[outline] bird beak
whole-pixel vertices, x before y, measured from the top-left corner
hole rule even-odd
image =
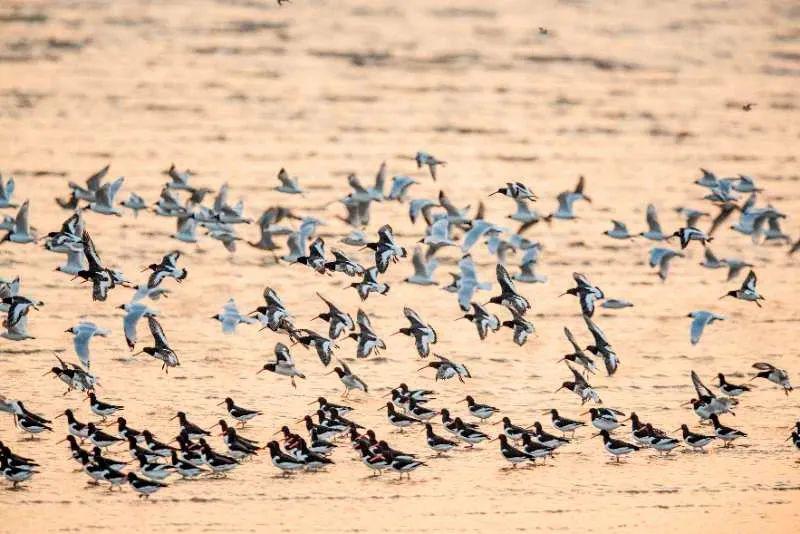
[[[562,358],[556,361],[556,363],[559,363],[566,360],[566,357],[562,357]]]
[[[685,402],[679,405],[682,407],[691,405],[691,401],[686,401],[688,402]]]
[[[173,420],[179,416],[176,415],[172,417],[169,419],[169,421]]]
[[[380,411],[386,408],[383,406],[379,408],[375,411]]]
[[[55,443],[58,444],[65,442],[66,440],[67,442],[67,438],[65,438],[57,442]]]
[[[217,403],[217,406],[219,406],[225,403],[225,401],[221,401],[223,402]]]
[[[306,405],[312,405],[318,402],[315,400],[311,402]]]
[[[335,370],[333,370],[327,373],[325,373],[325,376],[335,373]]]
[[[673,432],[677,432],[682,429],[680,428],[678,428],[672,431]]]
[[[64,417],[64,414],[62,413],[58,415],[53,419],[61,418],[59,417]]]
[[[588,410],[584,412],[578,415],[586,415],[590,413]]]
[[[259,374],[263,371],[265,370],[263,368],[259,370],[256,374]]]
[[[597,437],[601,435],[602,434],[598,432],[598,433],[592,435],[591,438],[593,438]]]
[[[418,372],[427,368],[428,367],[430,366],[427,365],[417,370],[417,372]]]
[[[556,390],[555,389],[554,393],[559,391],[565,387],[563,385],[561,386]]]
[[[456,402],[465,402],[468,400],[465,398],[463,399],[462,399]]]
[[[630,417],[627,418],[620,421],[620,423],[622,423],[626,422],[630,420]]]

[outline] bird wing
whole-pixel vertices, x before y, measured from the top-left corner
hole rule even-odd
[[[86,180],[87,188],[91,191],[95,192],[99,190],[101,186],[101,181],[106,175],[111,165],[106,165],[98,171],[92,175]]]
[[[280,342],[277,342],[274,351],[276,358],[278,364],[285,364],[290,366],[294,366],[294,362],[288,347],[284,344]]]
[[[499,284],[503,293],[516,293],[515,287],[513,282],[507,270],[502,264],[498,263],[496,266],[496,277]]]
[[[574,337],[570,330],[566,327],[564,327],[564,331],[565,335],[570,343],[571,343],[573,347],[576,352],[580,352],[581,350]]]
[[[757,277],[754,271],[750,270],[746,278],[743,283],[742,288],[744,290],[755,291],[756,289]]]
[[[588,383],[579,371],[577,370],[568,363],[567,362],[567,366],[573,374],[575,383],[581,387],[586,388],[590,387]]]
[[[148,316],[148,323],[150,330],[151,334],[153,337],[157,346],[166,346],[168,345],[166,337],[162,327],[155,317],[151,316]]]
[[[413,328],[425,328],[425,324],[419,314],[412,309],[408,307],[404,307],[403,312],[405,316],[410,322]]]
[[[690,374],[693,384],[697,393],[698,397],[715,397],[714,393],[705,386],[700,379],[696,372],[692,370]]]
[[[593,322],[591,318],[584,314],[583,317],[586,325],[592,334],[595,341],[595,345],[599,347],[604,346],[611,346],[602,330]]]
[[[650,231],[655,232],[661,233],[661,227],[657,217],[657,212],[655,206],[652,204],[648,204],[646,212],[646,220]]]
[[[90,270],[96,272],[104,269],[100,258],[97,252],[94,244],[90,236],[85,229],[82,236],[83,244],[83,248]]]
[[[692,346],[698,343],[703,332],[705,325],[709,323],[709,318],[708,314],[702,312],[694,315],[691,325],[690,332]]]

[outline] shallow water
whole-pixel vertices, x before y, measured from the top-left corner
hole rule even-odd
[[[724,175],[754,175],[767,191],[761,198],[790,215],[783,228],[797,238],[800,47],[800,10],[793,2],[542,2],[373,2],[297,0],[279,10],[272,2],[232,2],[5,2],[0,12],[0,172],[17,178],[17,200],[31,199],[31,223],[45,234],[68,216],[52,200],[67,193],[66,180],[80,181],[110,161],[111,175],[127,177],[120,198],[134,190],[154,202],[171,161],[198,172],[193,181],[216,189],[227,180],[233,201],[244,197],[248,216],[281,202],[330,222],[320,230],[330,244],[347,231],[330,201],[346,195],[349,171],[369,183],[383,159],[393,173],[417,177],[411,197],[433,197],[442,187],[458,206],[485,202],[488,217],[499,222],[514,208],[511,200],[485,196],[506,180],[524,178],[540,197],[540,211],[555,209],[555,196],[585,174],[593,204],[577,204],[578,220],[536,226],[526,235],[545,244],[540,269],[549,283],[518,288],[533,301],[536,333],[522,349],[512,344],[508,330],[480,344],[470,324],[459,321],[454,298],[438,289],[404,285],[410,261],[389,267],[387,297],[372,295],[363,306],[389,345],[383,357],[353,362],[352,367],[371,387],[369,395],[353,394],[354,417],[400,449],[429,455],[420,430],[395,435],[378,408],[383,394],[401,381],[438,390],[435,406],[463,413],[457,402],[467,394],[500,407],[514,422],[531,424],[552,406],[571,418],[583,411],[573,394],[552,392],[569,374],[556,360],[569,348],[561,330],[568,325],[582,343],[589,342],[574,298],[557,296],[571,284],[570,272],[583,271],[610,296],[632,300],[633,310],[599,310],[596,317],[623,362],[615,378],[592,378],[607,405],[638,414],[669,431],[685,422],[698,429],[695,415],[679,405],[694,395],[688,373],[694,368],[708,383],[718,371],[745,382],[754,361],[767,360],[797,376],[798,352],[792,341],[799,320],[797,267],[783,247],[755,246],[745,236],[722,230],[712,246],[719,256],[736,255],[756,265],[765,308],[717,298],[731,288],[722,271],[701,270],[702,249],[692,243],[686,259],[674,261],[665,284],[646,265],[650,242],[614,242],[601,235],[614,217],[643,230],[645,205],[654,202],[665,230],[679,226],[675,206],[705,207],[694,181],[701,165]],[[9,417],[0,418],[0,438],[46,469],[21,491],[0,491],[0,531],[32,532],[106,528],[175,531],[389,531],[636,530],[670,527],[686,532],[715,530],[732,521],[735,531],[790,532],[797,523],[800,480],[799,452],[783,440],[800,413],[799,399],[761,382],[726,423],[750,434],[736,448],[661,458],[645,450],[615,466],[586,429],[546,467],[508,471],[494,443],[435,459],[401,483],[393,476],[371,477],[346,449],[337,451],[329,471],[282,480],[264,456],[222,479],[175,483],[149,503],[140,502],[129,489],[117,494],[88,487],[58,440],[65,427],[33,443],[22,442]],[[266,441],[281,424],[293,424],[318,394],[336,398],[342,388],[312,353],[295,346],[292,354],[308,377],[294,389],[282,376],[256,374],[281,336],[244,325],[229,337],[210,319],[232,295],[243,312],[259,305],[264,285],[274,286],[302,326],[323,309],[313,295],[317,290],[354,314],[360,302],[342,276],[322,277],[301,266],[275,265],[270,255],[241,244],[234,257],[209,238],[192,247],[169,239],[175,220],[149,216],[114,218],[88,213],[87,224],[102,258],[130,275],[175,247],[183,252],[191,275],[168,299],[153,304],[183,365],[164,376],[155,361],[129,358],[117,306],[130,298],[128,290],[115,289],[106,303],[92,303],[89,289],[53,270],[63,258],[32,245],[0,245],[0,276],[22,275],[24,292],[47,302],[29,318],[33,342],[0,342],[1,392],[49,416],[72,406],[85,421],[89,409],[76,392],[63,397],[61,382],[40,375],[54,363],[51,350],[72,349],[66,329],[84,317],[113,330],[112,337],[92,341],[101,399],[123,403],[131,427],[148,427],[163,439],[178,432],[169,418],[180,408],[204,426],[225,414],[216,403],[229,394],[240,404],[265,410],[244,435]],[[466,383],[435,383],[408,339],[388,336],[403,324],[402,305],[412,306],[439,330],[437,350],[467,364],[475,377]],[[388,220],[409,249],[423,230],[407,221],[407,205],[386,202],[374,207],[370,232]],[[728,317],[708,328],[699,346],[689,345],[687,312],[706,307]],[[272,190],[280,166],[301,177],[307,196],[289,199]],[[436,184],[409,159],[420,148],[449,161]],[[437,278],[445,284],[460,254],[444,248]],[[475,254],[483,279],[492,279],[493,261],[483,249]],[[351,358],[355,344],[343,340],[338,355]],[[739,110],[744,102],[758,103],[750,114]],[[256,228],[244,228],[241,236],[255,240]]]

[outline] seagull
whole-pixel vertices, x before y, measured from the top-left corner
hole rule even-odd
[[[505,186],[498,189],[489,195],[490,196],[497,194],[501,194],[515,200],[528,200],[533,201],[537,200],[536,195],[530,190],[528,186],[520,182],[508,182]]]
[[[176,233],[171,235],[170,237],[179,241],[187,243],[197,243],[197,238],[196,231],[198,223],[196,216],[192,213],[188,213],[184,214],[178,214],[176,220]]]
[[[684,257],[684,254],[670,249],[658,247],[651,248],[649,262],[650,267],[654,267],[658,266],[659,268],[658,274],[662,281],[666,281],[668,274],[670,261],[676,257]]]
[[[86,186],[85,188],[71,181],[68,184],[73,194],[77,199],[89,201],[94,201],[96,193],[102,186],[102,181],[108,172],[110,165],[107,165],[102,168],[90,176],[86,181]]]
[[[421,246],[416,245],[412,257],[412,264],[414,268],[414,274],[404,280],[405,282],[418,285],[438,285],[433,276],[434,271],[438,265],[438,261],[434,258],[426,261]]]
[[[568,220],[577,218],[576,217],[573,212],[573,205],[576,200],[585,200],[591,203],[591,199],[583,193],[585,185],[585,178],[581,175],[574,191],[566,191],[559,194],[557,198],[559,204],[557,210],[550,215],[550,217],[558,219],[564,219]]]
[[[481,340],[485,339],[489,331],[495,332],[499,329],[501,325],[497,316],[488,312],[484,306],[478,303],[472,302],[471,305],[473,311],[462,316],[458,319],[466,319],[473,323],[476,327]]]
[[[683,227],[676,231],[671,235],[666,238],[668,240],[674,237],[678,237],[680,240],[681,248],[685,249],[688,245],[690,241],[695,240],[700,241],[705,246],[714,239],[706,234],[706,233],[694,227]]]
[[[57,271],[73,275],[77,275],[81,271],[86,270],[86,261],[83,247],[81,243],[71,243],[63,245],[66,248],[67,262],[61,265],[56,268]]]
[[[90,201],[87,207],[85,208],[100,214],[122,216],[121,212],[115,206],[114,200],[124,181],[124,177],[119,177],[113,182],[108,182],[102,185],[95,193],[94,199]]]
[[[675,209],[677,213],[685,218],[685,223],[686,227],[696,227],[697,223],[701,217],[709,217],[709,213],[693,209],[691,208],[679,207]]]
[[[340,337],[347,330],[351,331],[355,329],[355,325],[351,315],[343,311],[319,293],[315,293],[328,307],[328,312],[317,315],[314,319],[321,319],[329,323],[329,339],[334,340]]]
[[[223,307],[222,312],[215,315],[211,318],[221,322],[223,334],[234,334],[237,324],[251,324],[256,322],[256,320],[250,317],[240,314],[236,306],[234,299],[231,297]]]
[[[720,299],[730,296],[745,301],[755,302],[758,307],[762,307],[760,300],[765,300],[764,297],[759,294],[756,288],[757,279],[755,272],[750,270],[740,289],[732,290],[723,295]]]
[[[590,400],[598,404],[602,404],[602,401],[597,393],[581,374],[581,373],[567,363],[567,366],[573,374],[574,380],[572,381],[564,381],[560,387],[555,392],[565,389],[570,390],[581,398],[581,405]]]
[[[623,309],[629,307],[634,307],[633,303],[626,300],[620,299],[606,299],[600,306],[606,309]]]
[[[263,250],[272,251],[276,250],[280,247],[272,240],[273,236],[286,235],[290,235],[292,232],[291,228],[277,224],[285,217],[296,218],[289,210],[281,207],[271,207],[263,212],[257,221],[260,233],[260,239],[256,242],[247,242],[252,246]]]
[[[126,200],[121,201],[120,205],[129,209],[134,213],[134,217],[138,217],[138,213],[142,210],[146,210],[147,206],[144,200],[141,196],[133,192],[131,192]]]
[[[79,360],[86,369],[90,369],[90,363],[89,342],[93,336],[99,336],[106,337],[111,331],[102,328],[91,322],[83,321],[75,326],[69,328],[65,332],[73,334],[74,347]]]
[[[415,159],[418,169],[424,165],[428,166],[429,171],[431,176],[435,182],[437,177],[436,171],[436,167],[440,165],[445,166],[447,162],[439,160],[434,156],[425,152],[419,151],[415,154]]]
[[[302,194],[304,193],[303,189],[299,186],[297,178],[291,178],[285,169],[281,168],[277,174],[277,178],[281,184],[274,189],[281,193],[291,194]]]
[[[477,272],[475,264],[470,254],[465,254],[458,263],[460,274],[457,286],[457,291],[458,302],[461,309],[466,312],[470,309],[472,298],[476,290],[491,290],[491,284],[486,282],[480,282],[477,277]]]
[[[169,346],[165,335],[163,329],[160,324],[152,314],[147,316],[150,331],[156,345],[152,347],[146,347],[134,355],[145,353],[163,362],[162,369],[168,373],[168,368],[181,365],[177,355]]]
[[[403,202],[411,185],[419,184],[418,182],[407,176],[403,175],[393,176],[390,192],[386,198],[388,200],[395,200],[399,202]]]
[[[431,367],[436,370],[435,380],[448,380],[454,377],[458,378],[460,382],[464,383],[464,378],[472,378],[472,377],[467,368],[462,364],[455,362],[435,353],[432,355],[439,360],[438,361],[434,361],[419,369],[418,371]]]
[[[491,236],[496,235],[505,230],[507,230],[487,221],[480,219],[476,219],[471,222],[470,228],[464,236],[461,247],[463,253],[467,253],[483,236],[487,235]]]
[[[423,243],[429,245],[430,249],[438,250],[439,248],[447,246],[456,246],[456,243],[450,238],[449,233],[450,222],[446,217],[442,217],[429,226],[427,234],[421,241]]]
[[[725,267],[727,265],[727,261],[725,259],[719,260],[712,251],[710,247],[706,247],[704,250],[704,261],[699,264],[705,268],[712,269],[717,269]]]
[[[663,241],[666,237],[663,233],[657,217],[656,207],[652,204],[648,204],[646,211],[646,221],[648,226],[648,230],[639,234],[641,236],[654,241]]]
[[[275,363],[266,363],[258,372],[258,374],[264,371],[269,371],[281,375],[290,377],[292,385],[296,389],[295,377],[306,379],[305,375],[297,369],[288,347],[284,344],[279,342],[275,345],[274,352],[276,359]]]
[[[617,220],[612,220],[613,227],[612,230],[608,230],[603,232],[605,236],[606,235],[612,238],[621,240],[628,239],[635,237],[634,235],[630,234],[625,224]]]
[[[29,223],[29,202],[27,199],[21,206],[18,211],[13,226],[0,241],[1,244],[7,241],[13,243],[24,244],[37,241],[37,236],[33,233]]]
[[[688,317],[693,319],[691,324],[691,328],[690,332],[691,336],[691,344],[696,345],[699,341],[705,327],[715,321],[726,319],[722,316],[708,311],[694,311],[688,314]]]
[[[514,274],[513,279],[518,282],[523,283],[545,283],[548,277],[536,274],[535,267],[538,263],[541,247],[537,242],[535,245],[527,248],[520,262],[520,272]]]
[[[341,366],[337,366],[330,372],[326,374],[336,373],[339,378],[346,388],[343,397],[348,397],[350,390],[360,390],[368,394],[368,388],[366,383],[351,371],[347,365],[342,360],[337,360]]]
[[[9,177],[4,183],[2,175],[0,173],[0,208],[13,208],[18,206],[12,201],[12,199],[15,188],[15,182],[13,177]]]
[[[297,231],[290,234],[287,240],[287,245],[289,248],[289,254],[285,255],[280,259],[290,263],[297,261],[298,258],[305,255],[308,239],[315,233],[317,226],[321,224],[321,221],[312,217],[306,217],[301,222]]]
[[[591,317],[594,313],[596,300],[601,300],[605,298],[603,291],[598,287],[592,284],[584,274],[573,272],[572,277],[578,286],[568,289],[559,296],[568,295],[578,296],[581,309],[583,314]]]
[[[784,391],[787,396],[793,389],[790,382],[788,373],[784,370],[776,367],[771,364],[762,362],[759,362],[752,365],[752,367],[760,371],[751,380],[758,378],[764,378],[783,388]]]
[[[410,323],[410,327],[401,328],[394,334],[402,334],[408,336],[413,337],[415,341],[415,346],[420,357],[425,358],[430,354],[430,345],[436,343],[438,339],[437,333],[430,324],[428,324],[412,309],[404,306],[403,313]]]

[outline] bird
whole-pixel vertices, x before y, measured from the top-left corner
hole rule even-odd
[[[662,241],[666,239],[666,237],[663,233],[662,229],[657,217],[657,212],[655,206],[652,204],[648,204],[646,211],[646,222],[648,226],[648,230],[637,234],[639,235],[653,241]]]
[[[523,316],[531,307],[530,302],[516,290],[514,283],[505,267],[498,263],[496,266],[496,277],[501,290],[501,294],[490,298],[489,303],[498,304],[506,307],[511,311]]]
[[[594,314],[595,306],[595,301],[605,299],[603,291],[598,287],[592,284],[585,275],[576,272],[571,275],[578,286],[568,289],[559,296],[567,295],[578,296],[581,309],[583,314],[590,317]]]
[[[233,298],[230,298],[223,307],[222,312],[210,317],[221,323],[223,333],[228,334],[234,334],[236,327],[240,324],[251,324],[256,322],[256,320],[248,316],[240,314]]]
[[[455,291],[457,294],[458,303],[462,311],[466,312],[470,309],[473,296],[477,290],[490,290],[492,286],[486,282],[480,282],[477,276],[477,270],[474,262],[470,254],[465,254],[460,260],[458,264],[460,273]]]
[[[90,391],[88,394],[88,398],[90,402],[90,408],[93,413],[99,416],[104,420],[115,413],[124,409],[124,406],[109,403],[98,400],[94,392]]]
[[[438,264],[436,258],[425,259],[421,245],[416,245],[412,257],[412,263],[414,270],[414,274],[403,281],[413,284],[425,286],[438,284],[434,279],[433,274]]]
[[[77,355],[81,363],[86,369],[90,369],[90,362],[89,343],[93,336],[98,336],[105,337],[111,334],[109,330],[102,328],[91,322],[83,321],[78,324],[64,331],[73,335],[74,347]]]
[[[410,326],[399,329],[395,334],[400,334],[415,338],[415,347],[419,356],[425,359],[430,353],[430,346],[436,343],[438,339],[437,334],[433,327],[422,319],[419,314],[409,307],[404,307],[403,311],[404,315],[410,323]]]
[[[281,375],[290,377],[293,388],[296,388],[295,376],[305,380],[306,376],[297,369],[289,349],[285,344],[279,342],[275,344],[274,353],[277,360],[273,363],[264,364],[257,374],[265,371],[269,371]]]
[[[120,202],[120,205],[129,209],[134,213],[134,217],[137,218],[140,211],[147,209],[147,205],[143,198],[139,195],[131,191],[128,198]]]
[[[140,498],[144,497],[146,500],[151,495],[164,488],[168,485],[157,481],[138,477],[135,473],[129,471],[127,475],[127,480],[131,487],[138,493]]]
[[[428,153],[422,151],[418,151],[415,156],[415,159],[418,169],[424,165],[428,167],[432,179],[436,182],[437,176],[437,166],[446,166],[446,162],[438,159],[434,156]]]
[[[570,361],[584,368],[586,373],[594,374],[596,370],[596,366],[593,359],[584,352],[577,343],[571,331],[566,327],[564,327],[564,333],[567,339],[573,347],[573,352],[563,356],[558,362],[565,361]]]
[[[398,176],[393,176],[390,191],[386,198],[388,200],[395,200],[402,203],[406,198],[409,188],[413,185],[418,184],[418,182],[407,176],[403,175],[396,175]]]
[[[752,110],[755,105],[756,107],[756,103],[753,103],[750,102],[743,104],[741,109],[746,112],[748,112]]]
[[[467,395],[462,401],[467,403],[467,407],[470,414],[478,419],[485,420],[489,418],[500,411],[499,409],[493,406],[486,404],[477,403],[471,395]]]
[[[378,282],[378,275],[379,271],[377,267],[373,267],[365,270],[363,280],[359,282],[350,283],[350,287],[356,288],[358,294],[362,301],[366,301],[370,293],[374,292],[385,296],[390,291],[390,286],[383,282]]]
[[[512,328],[513,332],[513,341],[519,346],[523,346],[526,342],[529,335],[534,333],[535,329],[533,323],[529,321],[522,315],[515,310],[511,310],[512,315],[512,319],[501,322],[502,327]]]
[[[690,340],[692,345],[696,345],[699,341],[706,326],[713,323],[715,321],[726,319],[722,316],[708,311],[698,310],[689,313],[687,317],[692,318],[690,333]]]
[[[717,438],[722,440],[725,444],[724,447],[730,447],[733,441],[742,437],[747,437],[747,434],[741,431],[722,425],[719,421],[718,414],[711,414],[710,418],[714,426],[714,432]]]
[[[592,436],[593,437],[602,436],[605,450],[614,456],[615,460],[619,463],[620,456],[628,454],[632,452],[640,450],[641,447],[624,441],[612,438],[607,430],[601,430],[600,432]]]
[[[178,357],[172,348],[169,347],[164,331],[160,324],[153,315],[147,316],[149,328],[154,341],[154,347],[145,347],[140,351],[134,355],[145,353],[154,358],[162,361],[162,368],[167,374],[170,367],[175,367],[180,365]]]
[[[458,443],[438,435],[433,430],[431,423],[425,423],[426,433],[426,444],[439,455],[458,447]]]
[[[537,200],[536,195],[530,190],[528,186],[520,182],[509,182],[505,184],[505,186],[498,189],[489,195],[490,196],[497,194],[501,194],[515,200],[528,200],[533,201]]]
[[[560,387],[555,392],[565,389],[571,391],[580,397],[582,406],[586,402],[590,400],[598,404],[602,404],[602,401],[597,393],[581,374],[567,363],[566,365],[573,374],[574,380],[572,381],[564,381]]]
[[[336,373],[340,380],[345,386],[345,390],[342,397],[348,397],[351,390],[360,390],[368,394],[368,387],[366,383],[351,371],[349,367],[342,360],[337,360],[340,366],[336,366],[329,374]]]
[[[458,363],[438,354],[434,353],[433,356],[438,359],[417,370],[420,371],[429,367],[434,368],[436,371],[435,380],[448,380],[457,376],[460,382],[464,383],[464,378],[472,378],[472,377],[468,369],[462,364]]]
[[[13,208],[18,206],[12,200],[15,189],[15,181],[13,177],[8,177],[8,179],[4,181],[1,173],[0,176],[0,209],[5,208]]]
[[[658,274],[662,281],[666,281],[668,274],[671,260],[676,257],[684,257],[683,253],[666,248],[660,247],[655,247],[651,249],[649,259],[650,268],[658,266],[659,268]]]
[[[590,415],[590,420],[592,425],[599,430],[605,430],[610,432],[621,426],[621,422],[616,418],[619,416],[624,416],[624,413],[612,408],[590,408],[589,410],[580,415]]]
[[[756,289],[757,278],[754,271],[750,270],[747,276],[739,289],[729,291],[719,299],[727,297],[732,297],[737,299],[755,303],[759,307],[763,307],[759,301],[766,300]]]
[[[386,343],[379,337],[373,328],[370,320],[367,314],[361,308],[357,312],[356,324],[359,331],[349,334],[348,337],[357,341],[356,358],[367,358],[371,353],[380,354],[380,350],[386,350]]]
[[[694,227],[682,227],[666,238],[669,240],[674,237],[679,237],[681,248],[685,249],[692,240],[701,242],[705,246],[714,239],[704,232]]]
[[[631,234],[624,223],[617,220],[611,220],[613,227],[611,230],[607,230],[602,233],[607,236],[616,239],[624,240],[636,237],[632,234]]]
[[[385,405],[387,412],[387,417],[391,425],[398,427],[402,433],[403,429],[414,424],[424,424],[420,419],[403,414],[396,411],[393,403],[388,401]],[[382,406],[379,410],[383,410]]]
[[[330,301],[317,292],[316,294],[328,307],[328,311],[318,315],[313,319],[321,319],[329,323],[329,328],[328,337],[332,340],[339,338],[344,332],[355,330],[355,324],[350,314],[343,311]]]
[[[119,177],[113,182],[107,182],[98,188],[95,192],[94,199],[89,201],[88,205],[84,208],[100,214],[109,215],[122,216],[114,201],[117,194],[123,185],[124,177]]]
[[[718,259],[709,246],[704,249],[704,261],[699,264],[705,268],[712,269],[717,269],[725,267],[727,264],[726,260],[722,259],[723,260]]]
[[[622,309],[635,306],[629,301],[622,299],[612,299],[605,299],[600,306],[606,309]]]
[[[781,387],[787,396],[793,389],[790,382],[788,373],[784,370],[780,369],[769,363],[761,362],[757,362],[751,366],[759,371],[751,380],[755,380],[757,378],[763,378]]]
[[[472,313],[467,313],[457,319],[467,319],[475,325],[480,339],[484,340],[490,331],[495,332],[501,327],[501,324],[498,317],[490,312],[482,305],[473,301],[471,304],[472,309]]]
[[[500,434],[496,439],[500,441],[500,450],[503,457],[515,468],[517,464],[535,460],[534,456],[509,444],[508,437],[504,434]]]
[[[290,177],[287,171],[283,168],[281,168],[276,176],[280,183],[281,184],[274,189],[281,193],[291,194],[302,194],[304,193],[303,189],[299,186],[298,179]]]
[[[604,363],[608,376],[612,376],[617,370],[620,362],[618,357],[604,333],[587,315],[583,315],[584,322],[592,335],[594,339],[594,345],[588,345],[585,349],[595,355],[603,356]]]
[[[231,397],[226,397],[223,401],[217,404],[220,405],[225,404],[228,414],[234,419],[240,422],[243,428],[247,422],[259,415],[263,415],[263,412],[256,410],[249,409],[236,405]]]
[[[21,244],[31,243],[37,241],[37,236],[33,231],[29,223],[29,200],[26,200],[20,207],[15,218],[13,228],[9,229],[5,236],[0,240],[0,245],[6,242]]]
[[[317,354],[324,366],[329,364],[333,355],[333,348],[340,348],[332,340],[320,335],[313,331],[308,329],[299,329],[290,331],[294,341],[301,344],[307,348],[314,348]]]
[[[586,426],[584,422],[564,417],[559,414],[558,410],[553,409],[544,412],[551,414],[551,421],[554,428],[562,432],[562,434],[566,434],[566,432],[570,432],[574,436],[575,431],[582,426]]]
[[[740,395],[751,390],[747,385],[739,384],[733,384],[728,382],[726,378],[723,373],[718,373],[717,376],[718,382],[718,386],[721,392],[730,397],[735,397]]]
[[[679,430],[681,430],[684,443],[690,447],[695,451],[706,452],[702,449],[714,440],[716,436],[706,435],[701,434],[690,431],[686,424],[682,424]]]
[[[577,218],[573,212],[573,205],[578,200],[584,200],[591,203],[591,198],[584,193],[585,183],[585,177],[580,175],[578,183],[574,190],[561,192],[557,197],[558,205],[557,210],[548,217],[565,220],[571,220]],[[524,231],[521,227],[519,231]]]

